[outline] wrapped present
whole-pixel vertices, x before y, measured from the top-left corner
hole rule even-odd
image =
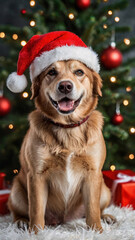
[[[103,171],[103,174],[106,185],[111,189],[112,195],[112,203],[119,206],[123,207],[128,206],[132,206],[135,210],[135,172],[134,172],[131,170],[116,170],[114,171]]]
[[[9,197],[10,191],[9,189],[2,189],[4,190],[0,190],[0,215],[4,215],[8,213],[9,211],[8,212],[7,202]]]

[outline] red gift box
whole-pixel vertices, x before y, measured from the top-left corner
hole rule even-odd
[[[103,176],[106,184],[110,189],[112,193],[112,203],[122,207],[133,205],[132,206],[135,210],[135,172],[134,172],[131,170],[116,170],[114,171],[103,171]]]
[[[7,202],[9,197],[10,191],[9,189],[3,189],[5,190],[0,190],[0,215],[3,215],[8,213],[9,211],[7,206]]]

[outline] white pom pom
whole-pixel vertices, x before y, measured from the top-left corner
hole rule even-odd
[[[19,93],[23,91],[24,91],[24,90],[27,86],[27,80],[25,76],[26,75],[18,75],[16,74],[18,73],[14,72],[10,74],[7,79],[7,86],[9,89],[11,91],[15,93]]]

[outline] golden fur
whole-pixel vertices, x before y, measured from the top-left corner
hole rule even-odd
[[[24,139],[20,153],[20,160],[21,168],[19,174],[15,177],[11,193],[8,204],[14,218],[14,222],[18,221],[18,225],[21,225],[21,221],[25,222],[29,222],[29,228],[38,231],[37,226],[43,228],[45,224],[57,224],[66,222],[77,217],[86,216],[86,222],[88,226],[96,229],[102,231],[100,218],[105,207],[109,206],[110,200],[110,192],[104,183],[101,171],[106,157],[106,148],[102,134],[103,118],[101,113],[95,109],[98,101],[98,95],[102,96],[101,89],[102,85],[100,76],[95,72],[89,69],[83,64],[77,61],[70,60],[68,61],[62,61],[54,63],[37,77],[32,84],[32,98],[35,98],[35,104],[37,109],[29,115],[30,127]],[[82,93],[82,98],[79,104],[74,111],[68,114],[62,114],[55,108],[49,98],[50,95],[55,101],[59,100],[58,84],[62,81],[70,80],[73,84],[74,88],[70,95],[77,100]],[[67,124],[79,122],[89,115],[88,120],[77,127],[71,128],[64,128],[55,125],[47,119],[63,124]],[[83,70],[84,74],[81,74],[76,71],[79,69]],[[52,74],[51,70],[55,70],[57,74]],[[108,216],[112,219],[114,217]]]

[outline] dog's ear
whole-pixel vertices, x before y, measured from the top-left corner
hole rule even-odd
[[[102,89],[102,80],[98,73],[97,73],[94,71],[92,71],[93,79],[93,95],[97,95],[102,96],[101,87]]]
[[[32,95],[30,99],[32,100],[39,95],[40,85],[41,83],[40,76],[39,76],[35,78],[32,83],[31,89]]]

